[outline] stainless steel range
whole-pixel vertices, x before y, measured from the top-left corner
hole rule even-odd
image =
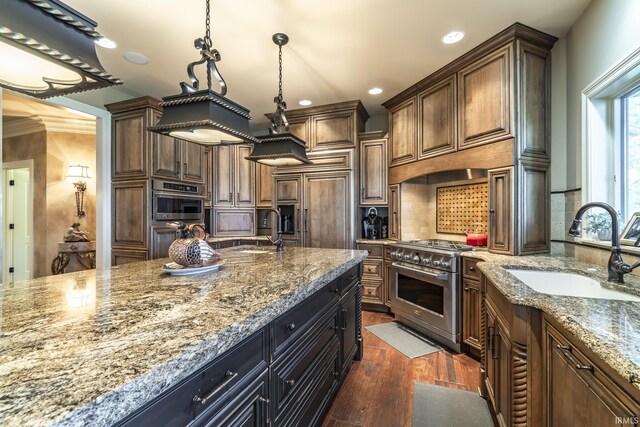
[[[460,351],[461,335],[461,261],[460,252],[471,250],[473,247],[456,242],[441,240],[413,240],[398,242],[392,246],[391,256],[394,261],[391,267],[390,290],[391,309],[398,321],[402,322],[458,352]]]

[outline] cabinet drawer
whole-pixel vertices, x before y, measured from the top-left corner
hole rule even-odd
[[[358,282],[360,275],[359,270],[361,265],[356,265],[358,266],[353,267],[345,273],[340,277],[340,296],[344,295]]]
[[[336,331],[338,327],[338,310],[332,310],[314,325],[273,364],[271,378],[271,400],[274,412],[273,418],[278,426],[283,421],[288,422],[295,417],[295,412],[300,410],[300,403],[303,397],[316,382],[318,373],[317,365],[331,343],[337,340]]]
[[[372,303],[383,303],[382,298],[382,281],[376,282],[362,282],[362,296],[363,302]]]
[[[224,353],[224,355],[190,377],[184,383],[161,396],[143,410],[126,419],[121,425],[133,427],[158,426],[184,426],[205,412],[215,411],[223,406],[233,399],[235,395],[268,368],[268,338],[269,330],[265,327],[254,335]],[[198,402],[198,398],[205,400]]]
[[[463,276],[466,278],[476,279],[480,280],[480,272],[477,267],[477,263],[481,260],[463,257]]]
[[[337,279],[313,295],[291,309],[286,313],[277,318],[273,323],[272,339],[274,343],[273,348],[273,359],[275,360],[296,339],[301,336],[310,321],[324,312],[331,306],[337,303],[339,298],[339,279]]]
[[[382,257],[383,255],[383,247],[382,245],[370,244],[365,244],[359,243],[356,248],[360,250],[364,250],[368,251],[368,256],[371,257]]]
[[[363,279],[376,280],[383,280],[383,259],[366,259],[363,263]]]

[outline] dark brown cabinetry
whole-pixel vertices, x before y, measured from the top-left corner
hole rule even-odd
[[[360,165],[359,169],[360,177],[360,206],[386,206],[388,202],[387,142],[386,135],[382,132],[368,132],[359,134],[360,144]]]
[[[269,166],[260,163],[256,163],[255,183],[256,193],[256,207],[271,207],[273,196],[273,168]]]
[[[158,134],[151,134],[150,140],[151,144],[151,177],[166,180],[179,181],[198,184],[203,184],[205,175],[205,166],[204,150],[203,146],[193,143],[172,138]],[[160,116],[159,112],[154,111],[153,116],[155,121],[159,120]]]
[[[368,309],[379,311],[388,311],[385,304],[386,298],[385,280],[386,276],[385,262],[383,258],[384,252],[384,245],[373,244],[357,243],[357,250],[366,250],[368,253],[368,257],[363,263],[362,288],[363,295],[362,299]]]
[[[476,266],[477,260],[467,258],[463,258],[463,272],[462,285],[463,289],[462,310],[463,314],[462,319],[462,341],[477,351],[481,350],[481,315],[482,299],[480,285],[480,275]]]
[[[389,202],[389,239],[398,240],[401,238],[400,229],[401,225],[400,220],[400,211],[401,205],[400,184],[389,185],[389,194],[388,198]]]
[[[557,39],[518,23],[501,32],[383,104],[389,111],[389,183],[395,185],[427,174],[457,169],[480,168],[495,171],[494,178],[489,180],[489,190],[494,196],[493,214],[491,218],[489,248],[491,252],[515,255],[550,252],[549,168],[550,164],[549,136],[550,132],[550,51]],[[511,167],[508,177],[503,172]],[[493,185],[503,186],[499,189],[492,189]],[[501,191],[510,191],[502,196]]]
[[[204,160],[203,164],[204,184],[204,194],[205,198],[204,205],[206,207],[211,207],[213,202],[213,156],[212,147],[205,147],[203,151]]]

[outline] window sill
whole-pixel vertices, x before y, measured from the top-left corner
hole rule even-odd
[[[611,241],[600,241],[588,239],[580,238],[575,238],[570,241],[568,240],[552,240],[553,242],[566,243],[570,243],[578,245],[586,246],[600,249],[610,251],[611,247]],[[640,247],[629,245],[621,245],[621,252],[630,254],[640,256]]]

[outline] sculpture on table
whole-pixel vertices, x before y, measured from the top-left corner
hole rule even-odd
[[[87,232],[80,230],[80,222],[74,222],[67,230],[64,237],[64,242],[88,242],[89,240],[88,235],[87,237]]]

